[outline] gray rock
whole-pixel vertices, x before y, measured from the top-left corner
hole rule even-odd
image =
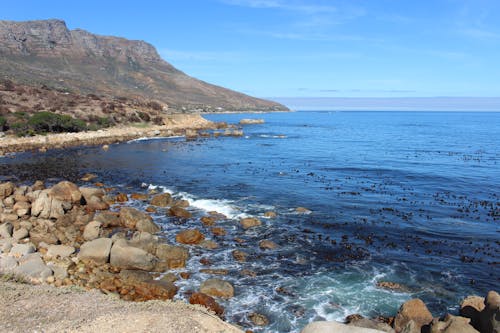
[[[130,229],[134,229],[140,231],[148,232],[152,234],[157,232],[162,229],[154,223],[150,215],[146,213],[140,211],[134,208],[128,207],[123,207],[120,211],[120,220],[123,226]]]
[[[133,282],[138,282],[151,281],[152,277],[148,272],[140,270],[127,270],[125,269],[120,271],[119,276],[121,280]]]
[[[83,234],[83,238],[87,241],[93,240],[98,238],[101,230],[102,223],[97,221],[91,221],[85,226]]]
[[[71,246],[65,245],[49,245],[47,251],[47,257],[54,258],[66,258],[68,257],[75,252],[75,248]]]
[[[19,258],[35,252],[35,248],[33,244],[29,243],[25,244],[17,244],[13,245],[9,253],[12,256]]]
[[[55,198],[53,198],[48,194],[48,190],[45,190],[38,193],[37,199],[33,203],[31,209],[31,215],[37,217],[46,219],[48,218],[52,218],[56,219],[64,215],[63,202]]]
[[[0,272],[7,273],[14,271],[18,264],[18,261],[13,257],[5,255],[0,255]]]
[[[448,313],[443,321],[439,321],[435,318],[432,322],[430,330],[430,333],[480,333],[470,325],[470,319],[465,317],[453,316]]]
[[[81,245],[80,250],[77,257],[81,260],[90,260],[99,263],[103,264],[109,262],[110,253],[112,245],[112,240],[108,238],[100,238],[87,242]]]
[[[177,246],[165,244],[159,244],[156,249],[156,255],[160,261],[157,262],[154,270],[161,272],[165,271],[169,269],[183,268],[186,266],[186,262],[189,257],[189,251],[185,248],[181,246]]]
[[[60,201],[64,201],[74,203],[80,203],[81,197],[82,199],[82,194],[79,189],[77,185],[68,181],[62,181],[52,187],[49,191],[51,197]]]
[[[344,324],[332,321],[316,321],[318,322],[313,322],[307,325],[300,333],[380,333],[384,331],[374,329],[349,326]]]
[[[19,201],[14,204],[13,209],[14,213],[16,213],[19,217],[27,215],[29,215],[31,210],[31,204],[28,202],[23,201]]]
[[[159,241],[157,236],[152,235],[151,233],[145,232],[135,232],[132,237],[128,242],[128,245],[135,247],[140,248],[154,255],[156,254],[156,249],[158,245]]]
[[[68,268],[74,264],[69,260],[65,260],[63,261],[51,262],[47,263],[47,265],[53,272],[54,278],[58,280],[62,280],[68,277]]]
[[[43,261],[38,253],[35,253],[28,255],[20,260],[19,266],[15,268],[13,272],[22,276],[41,281],[46,281],[47,277],[52,276],[53,272]]]
[[[117,240],[112,247],[110,257],[110,261],[111,265],[121,269],[142,270],[149,271],[153,269],[156,258],[144,250],[139,248],[129,246],[126,240]]]
[[[3,238],[5,239],[0,239],[0,253],[9,253],[13,245],[14,240],[11,238]]]
[[[25,228],[23,227],[19,229],[14,231],[13,234],[13,238],[17,240],[20,240],[25,238],[29,236],[29,231]]]
[[[13,231],[13,227],[11,223],[7,222],[0,225],[0,236],[3,238],[11,238],[12,236]]]

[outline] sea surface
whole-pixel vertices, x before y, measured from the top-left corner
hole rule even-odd
[[[107,152],[98,147],[57,150],[42,154],[23,153],[11,158],[0,159],[0,175],[28,182],[41,178],[54,182],[62,178],[77,180],[85,173],[92,172],[105,184],[127,192],[165,191],[190,202],[195,218],[182,222],[166,216],[164,212],[154,214],[155,221],[163,226],[163,237],[174,244],[176,231],[195,226],[220,245],[219,249],[209,250],[193,247],[186,270],[192,273],[189,280],[180,280],[178,298],[184,298],[184,292],[196,289],[203,280],[215,276],[198,272],[203,268],[221,268],[230,271],[223,277],[235,285],[235,297],[222,303],[226,308],[228,321],[262,332],[298,332],[308,322],[319,319],[343,320],[346,315],[357,313],[367,316],[393,315],[404,301],[416,297],[423,299],[435,316],[457,311],[460,300],[468,294],[486,295],[486,291],[500,287],[500,113],[429,112],[310,112],[205,115],[210,120],[236,123],[243,118],[263,118],[265,124],[244,126],[244,137],[207,138],[188,141],[183,137],[147,139],[112,145]],[[198,220],[210,211],[218,211],[229,218],[217,224],[227,230],[227,236],[214,236]],[[263,226],[245,231],[239,226],[238,219],[253,215],[263,220]],[[248,317],[249,312],[262,313],[270,319],[271,324],[263,329],[252,325]],[[379,281],[397,282],[405,288],[399,291],[386,290],[376,287]],[[247,262],[241,263],[234,260],[231,253],[235,248],[250,253]],[[257,244],[264,239],[273,240],[279,247],[273,250],[261,250]],[[275,211],[278,218],[264,218],[266,211]],[[256,277],[242,275],[244,269],[256,272]],[[297,213],[296,207],[306,207],[311,213]],[[147,203],[131,201],[131,205],[145,208]]]

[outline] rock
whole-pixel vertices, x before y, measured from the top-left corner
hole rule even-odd
[[[235,250],[231,252],[234,259],[240,262],[246,262],[247,258],[249,254],[243,251],[239,250]]]
[[[91,221],[86,225],[84,229],[83,236],[84,240],[89,241],[93,240],[98,238],[101,230],[102,223],[98,221]]]
[[[189,256],[188,250],[183,247],[179,246],[175,246],[166,244],[159,244],[156,249],[156,255],[159,259],[161,261],[156,264],[161,266],[154,269],[160,268],[160,271],[164,271],[167,269],[172,269],[183,268],[186,266],[186,262]]]
[[[489,291],[485,299],[485,307],[480,314],[480,331],[488,333],[496,333],[500,332],[500,295],[495,291]]]
[[[195,292],[190,296],[189,301],[190,304],[197,304],[201,305],[205,307],[214,313],[221,318],[223,318],[224,314],[224,308],[219,304],[218,304],[214,298],[210,296],[200,292]]]
[[[128,245],[134,247],[140,248],[147,252],[151,253],[151,254],[155,255],[156,249],[159,244],[159,240],[158,236],[153,235],[147,232],[135,231],[130,240],[128,240]]]
[[[400,292],[409,292],[409,288],[405,286],[395,282],[385,281],[378,281],[375,285],[379,288]]]
[[[478,296],[468,296],[461,302],[460,307],[460,315],[467,318],[471,319],[471,325],[476,328],[480,328],[480,313],[484,310],[485,306],[485,298]]]
[[[121,226],[121,222],[119,213],[114,212],[104,211],[105,212],[101,212],[97,215],[94,218],[95,221],[101,222],[103,227],[108,228],[113,227],[117,227]]]
[[[79,204],[82,198],[82,194],[79,189],[77,185],[68,181],[62,181],[52,187],[49,191],[49,195],[54,198],[61,201],[65,201]]]
[[[157,209],[156,208],[152,206],[148,206],[145,210],[146,212],[151,213],[157,213]]]
[[[240,221],[240,223],[244,229],[248,229],[254,227],[262,225],[262,222],[259,220],[255,218],[242,218]]]
[[[49,245],[47,251],[47,257],[54,258],[58,258],[62,259],[67,258],[76,251],[74,247],[65,245]]]
[[[13,227],[11,223],[7,222],[0,225],[0,237],[5,238],[11,238],[13,233]]]
[[[211,240],[203,240],[199,245],[203,248],[211,250],[216,249],[220,246],[215,242]]]
[[[0,185],[0,200],[2,200],[9,196],[13,194],[15,189],[15,185],[11,182],[6,182],[1,184]]]
[[[173,201],[171,195],[168,193],[163,193],[161,194],[155,195],[151,200],[150,204],[154,206],[162,207],[166,207],[171,205]]]
[[[251,270],[247,269],[243,269],[240,273],[241,275],[250,277],[254,278],[257,277],[257,273]]]
[[[269,321],[267,317],[261,314],[253,312],[254,313],[250,313],[248,317],[253,324],[259,326],[265,326],[269,325]]]
[[[143,201],[147,201],[149,199],[149,195],[148,194],[140,193],[132,193],[130,197],[131,199],[136,200]]]
[[[0,273],[8,273],[12,272],[16,269],[18,265],[18,261],[13,257],[9,256],[0,256]]]
[[[229,274],[229,271],[225,269],[201,269],[200,272],[201,273],[215,275],[225,275]]]
[[[311,213],[311,210],[308,209],[304,207],[298,207],[294,210],[298,213],[303,214],[307,214]]]
[[[33,253],[26,256],[19,261],[19,265],[12,271],[16,274],[33,279],[40,281],[44,281],[53,274],[52,270],[45,264],[38,253]]]
[[[133,300],[136,301],[161,300],[169,300],[173,298],[177,292],[177,287],[172,283],[165,281],[152,281],[148,282],[133,283],[135,284],[133,286],[135,291]]]
[[[109,149],[109,145],[105,144],[101,147],[103,151],[108,151]]]
[[[13,245],[13,239],[11,238],[3,238],[5,239],[0,239],[0,253],[9,253]]]
[[[80,252],[78,254],[78,259],[86,261],[92,261],[99,264],[104,264],[109,262],[110,253],[112,245],[112,240],[108,238],[99,238],[94,240],[83,243],[80,248]]]
[[[48,193],[49,190],[44,190],[38,194],[38,198],[32,203],[31,211],[31,215],[37,217],[46,219],[51,218],[57,219],[64,215],[64,210],[62,201],[52,197]]]
[[[53,277],[56,279],[61,281],[67,278],[68,278],[68,271],[71,266],[74,266],[74,263],[70,260],[66,260],[58,261],[54,262],[54,261],[47,263],[47,265],[53,272]]]
[[[13,211],[20,217],[27,215],[29,215],[31,210],[31,204],[28,202],[22,201],[18,201],[20,202],[16,202],[13,207]]]
[[[131,270],[125,269],[120,271],[119,276],[121,280],[131,282],[141,282],[152,281],[152,277],[148,272],[140,270]]]
[[[14,239],[19,240],[23,239],[29,236],[29,232],[26,228],[22,227],[17,230],[14,231],[12,236]]]
[[[45,185],[43,181],[39,180],[38,180],[34,182],[34,183],[31,187],[32,191],[40,191],[45,189]]]
[[[234,296],[234,287],[228,282],[223,280],[217,279],[208,279],[201,284],[200,288],[200,292],[211,296],[225,298],[230,298]]]
[[[422,300],[418,299],[413,299],[404,303],[400,308],[395,318],[394,325],[396,332],[401,332],[409,322],[413,320],[417,329],[420,330],[422,326],[430,324],[433,318],[432,314],[431,314]]]
[[[89,182],[95,179],[96,177],[97,179],[97,175],[91,173],[88,173],[84,174],[80,180],[87,182]]]
[[[118,193],[115,197],[115,201],[118,202],[126,202],[128,201],[128,197],[127,194],[123,193]]]
[[[435,318],[432,322],[430,330],[430,333],[480,333],[469,324],[470,319],[462,317],[454,316],[447,314],[444,321],[439,321]]]
[[[127,228],[151,233],[155,233],[161,230],[159,226],[154,223],[152,217],[148,214],[137,210],[137,209],[129,207],[122,207],[120,211],[120,220],[123,226]]]
[[[213,235],[218,236],[224,236],[228,233],[227,232],[224,228],[220,227],[213,227],[209,230],[211,231]]]
[[[177,200],[173,202],[172,207],[175,207],[186,208],[190,206],[189,201],[185,200]]]
[[[351,315],[346,317],[346,324],[349,326],[374,329],[381,331],[390,333],[394,333],[395,331],[387,323],[372,319],[365,318],[360,315]]]
[[[57,244],[59,240],[51,231],[50,225],[54,224],[49,221],[46,223],[40,223],[33,228],[29,231],[30,241],[37,246],[41,243],[52,244]]]
[[[79,190],[87,203],[88,203],[91,198],[94,197],[103,198],[105,194],[104,190],[100,188],[90,187],[80,187]]]
[[[239,122],[240,125],[257,124],[264,124],[264,119],[253,119],[243,118],[245,119],[241,119]]]
[[[279,246],[278,245],[272,241],[268,240],[263,240],[259,242],[259,247],[262,249],[271,249],[269,250],[275,249]]]
[[[264,213],[264,216],[268,218],[275,218],[277,217],[277,213],[276,213],[272,211],[268,211]]]
[[[300,333],[379,333],[384,331],[375,330],[375,329],[355,327],[332,321],[318,321],[308,324]]]
[[[133,247],[127,244],[126,240],[117,240],[113,245],[111,249],[110,258],[110,264],[115,267],[122,269],[130,269],[150,271],[154,268],[155,257],[142,249]]]
[[[169,209],[169,215],[172,216],[182,218],[191,218],[192,216],[192,214],[186,210],[178,206],[174,206]]]
[[[179,243],[192,245],[201,243],[205,238],[204,236],[199,230],[195,229],[189,229],[179,232],[176,236],[176,241]]]
[[[207,226],[211,226],[215,224],[216,220],[216,218],[212,216],[204,216],[199,220],[201,221],[203,225]]]
[[[19,218],[17,214],[9,213],[4,213],[0,214],[0,221],[5,222],[5,223],[12,222],[12,223],[17,222],[18,218]]]
[[[94,212],[98,210],[105,210],[110,208],[109,204],[103,200],[103,198],[96,196],[92,196],[86,202],[86,210],[89,212]]]
[[[173,283],[178,280],[177,276],[173,273],[167,273],[159,280],[164,281],[165,281]]]
[[[27,244],[17,244],[13,245],[9,253],[12,256],[19,258],[35,252],[35,248],[33,244],[29,243],[25,243]]]
[[[190,278],[191,277],[191,273],[187,272],[180,272],[179,275],[182,279],[186,280]]]

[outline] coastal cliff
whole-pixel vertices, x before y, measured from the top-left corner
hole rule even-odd
[[[162,59],[154,47],[143,41],[129,40],[117,37],[96,35],[81,29],[69,30],[63,20],[49,20],[20,22],[8,21],[0,21],[0,78],[7,79],[19,84],[34,85],[41,85],[51,88],[77,94],[90,94],[149,99],[167,105],[171,112],[192,112],[200,111],[209,112],[233,110],[244,111],[287,111],[286,107],[277,103],[252,97],[190,77]]]

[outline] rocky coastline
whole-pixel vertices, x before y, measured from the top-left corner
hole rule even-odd
[[[169,302],[178,292],[176,280],[189,280],[190,273],[184,270],[192,249],[208,252],[219,245],[202,232],[204,226],[210,226],[213,233],[224,233],[223,229],[216,226],[219,220],[227,218],[218,212],[211,212],[200,218],[200,228],[185,229],[175,234],[175,244],[169,244],[161,236],[162,228],[153,221],[149,213],[161,211],[179,221],[191,217],[188,202],[172,198],[170,194],[151,190],[147,193],[121,193],[96,181],[95,175],[87,174],[82,177],[80,186],[64,180],[47,188],[42,180],[29,185],[19,185],[9,182],[0,184],[0,271],[2,284],[12,281],[86,290],[99,290],[103,293],[128,301],[143,302],[163,300]],[[346,318],[346,323],[326,322],[315,322],[304,328],[303,332],[427,332],[436,333],[469,332],[494,333],[499,331],[500,295],[491,290],[486,297],[472,296],[465,299],[460,306],[460,316],[446,315],[440,318],[435,318],[420,299],[413,299],[403,304],[395,317],[370,319],[354,314]],[[219,300],[232,298],[236,292],[234,286],[224,279],[224,273],[216,270],[204,269],[213,276],[195,287],[185,297],[192,304],[201,305],[220,318],[224,318],[224,308],[219,304]],[[258,312],[250,312],[246,315],[255,328],[265,329],[270,320]],[[255,218],[241,218],[239,228],[247,229],[263,227],[261,221]],[[144,212],[129,206],[133,200],[140,200],[150,203]],[[382,282],[377,287],[397,290],[403,286],[388,282]],[[278,246],[270,241],[261,241],[258,245],[262,248],[272,248]],[[233,251],[235,261],[245,260],[245,252]],[[9,322],[5,312],[1,311],[1,322]],[[236,327],[227,326],[226,331],[238,331]]]
[[[155,125],[149,124],[142,126],[118,126],[100,130],[74,133],[63,133],[42,135],[38,135],[30,137],[18,137],[14,136],[0,137],[0,156],[6,155],[10,153],[29,151],[35,151],[44,152],[50,149],[58,149],[78,146],[107,145],[114,143],[127,141],[144,137],[158,137],[185,136],[188,138],[194,138],[200,136],[242,136],[243,132],[235,126],[229,126],[225,123],[215,123],[207,120],[200,115],[194,114],[176,114],[165,117],[163,125]]]

